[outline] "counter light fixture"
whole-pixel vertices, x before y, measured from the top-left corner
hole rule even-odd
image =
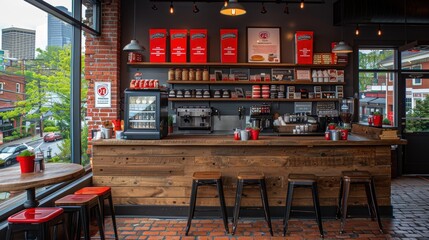
[[[169,13],[172,14],[174,13],[174,9],[173,2],[171,2],[170,5],[169,9]]]
[[[193,10],[194,11],[192,12],[197,13],[200,11],[198,7],[194,1]]]
[[[353,51],[352,47],[347,44],[343,41],[340,41],[332,50],[333,53],[349,53],[353,52]]]
[[[237,16],[241,15],[246,14],[246,11],[244,7],[235,0],[229,0],[228,4],[225,7],[224,5],[220,11],[221,14],[229,16]]]
[[[262,4],[261,14],[266,14],[267,12],[266,8],[265,7],[263,1]]]
[[[135,33],[136,29],[135,25],[136,21],[136,0],[134,0],[134,4],[133,27],[133,38],[130,43],[126,45],[123,49],[123,51],[128,52],[135,52],[144,51],[145,49],[146,48],[142,47],[136,39],[136,35]]]
[[[301,0],[300,4],[300,8],[303,9],[304,7],[304,0]]]
[[[289,9],[287,1],[284,9],[284,13],[286,14],[289,14]]]

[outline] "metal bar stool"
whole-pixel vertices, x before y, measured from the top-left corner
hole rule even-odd
[[[380,232],[383,233],[382,225],[379,214],[377,201],[376,197],[374,179],[372,175],[367,171],[343,171],[340,183],[340,187],[338,204],[337,209],[337,218],[341,217],[341,222],[340,233],[344,233],[344,228],[347,216],[347,206],[350,189],[351,184],[363,184],[365,188],[367,199],[369,211],[370,215],[372,219],[377,218],[378,223]]]
[[[247,185],[259,186],[262,204],[264,209],[264,216],[266,221],[268,225],[271,236],[273,236],[273,234],[270,213],[266,185],[265,181],[265,177],[263,173],[253,172],[240,172],[237,177],[237,187],[235,203],[233,221],[233,225],[232,234],[234,235],[237,227],[240,209],[241,199],[242,194],[244,186]]]
[[[104,202],[107,198],[109,204],[111,215],[114,230],[115,238],[116,239],[118,239],[117,227],[116,222],[115,214],[112,197],[111,191],[111,187],[85,187],[75,192],[74,194],[78,195],[82,194],[87,195],[96,195],[98,196],[99,206],[100,206],[101,218],[103,219],[103,223],[104,225],[105,213],[104,206],[105,206]]]
[[[220,203],[221,211],[222,216],[226,233],[228,234],[229,231],[228,226],[228,220],[225,201],[222,180],[222,176],[220,172],[206,171],[208,172],[196,172],[193,174],[192,189],[190,200],[190,205],[187,224],[185,232],[185,235],[188,235],[189,230],[191,226],[191,222],[194,216],[197,195],[197,191],[199,186],[211,185],[215,185],[217,188]]]
[[[288,225],[288,221],[290,218],[291,209],[293,197],[294,188],[296,187],[307,188],[311,188],[312,192],[314,211],[316,216],[316,220],[319,228],[320,235],[323,239],[324,235],[321,216],[317,184],[317,177],[313,174],[289,174],[288,179],[288,190],[286,198],[286,207],[285,216],[283,222],[284,223],[283,236],[285,236],[287,232]]]
[[[98,202],[98,195],[81,195],[71,194],[59,199],[55,201],[55,206],[63,208],[66,213],[69,213],[69,224],[72,219],[72,217],[77,214],[78,215],[77,232],[77,237],[80,238],[80,227],[82,224],[83,228],[84,236],[85,240],[90,240],[89,221],[90,223],[90,210],[93,209],[95,210],[100,237],[103,240],[105,239],[103,227],[103,222],[101,218],[100,208]],[[72,239],[75,239],[74,232],[74,224],[70,224],[71,225]]]
[[[37,232],[37,239],[51,239],[50,228],[51,226],[55,226],[59,224],[63,224],[64,236],[69,239],[64,223],[64,217],[63,212],[65,211],[61,208],[53,207],[39,207],[37,208],[32,208],[23,210],[13,215],[8,218],[8,228],[6,238],[6,240],[14,239],[13,238],[14,233],[24,231],[32,231]],[[54,239],[58,239],[55,233],[54,235]]]

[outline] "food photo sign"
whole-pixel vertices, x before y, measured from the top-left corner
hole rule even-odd
[[[281,52],[280,41],[280,27],[247,27],[247,59],[249,63],[253,62],[264,63],[281,63],[280,56]]]

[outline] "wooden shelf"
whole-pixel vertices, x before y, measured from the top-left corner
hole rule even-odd
[[[128,66],[137,67],[175,67],[179,66],[184,67],[200,66],[201,67],[223,67],[228,68],[232,67],[265,68],[344,68],[347,66],[343,64],[304,64],[282,63],[276,63],[272,64],[268,63],[222,63],[218,62],[196,63],[188,63],[190,62],[182,63],[177,63],[167,62],[163,63],[141,62],[137,63],[128,63],[127,62]]]
[[[338,102],[339,100],[338,98],[324,99],[281,99],[261,98],[168,98],[168,101],[175,102],[193,102],[200,101],[225,102],[233,102],[237,101],[250,102]]]
[[[178,81],[167,81],[168,84],[179,84],[200,85],[345,85],[345,82],[322,82],[300,81],[276,81],[260,82],[243,80],[235,81],[185,81],[182,80]]]

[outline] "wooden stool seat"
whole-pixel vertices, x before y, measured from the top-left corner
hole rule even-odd
[[[239,172],[237,178],[241,180],[260,180],[265,178],[264,174],[260,172]]]
[[[40,207],[36,208],[31,208],[23,210],[13,215],[8,218],[8,228],[6,236],[7,240],[11,239],[13,234],[16,232],[27,231],[36,231],[37,239],[51,239],[49,227],[54,226],[54,227],[59,224],[63,224],[63,228],[65,235],[64,237],[68,238],[65,228],[64,223],[63,209],[55,207]]]
[[[228,234],[229,231],[228,226],[228,220],[225,201],[223,188],[222,177],[221,172],[213,171],[203,171],[201,172],[194,172],[193,177],[192,183],[192,187],[190,199],[190,204],[188,217],[187,224],[185,231],[185,235],[187,236],[191,226],[191,222],[194,217],[195,210],[196,206],[196,201],[198,189],[199,186],[216,186],[217,188],[220,205],[221,214],[222,216],[226,233]]]
[[[319,200],[317,182],[317,176],[313,174],[288,174],[288,188],[286,196],[286,208],[285,215],[283,221],[284,226],[283,227],[283,236],[286,236],[287,231],[288,227],[288,223],[292,209],[292,204],[294,189],[295,187],[306,188],[311,188],[312,192],[314,210],[317,223],[319,228],[320,235],[323,239],[324,235],[322,221]]]
[[[363,184],[365,188],[369,210],[369,213],[372,219],[377,218],[378,223],[380,232],[383,233],[382,225],[379,214],[377,201],[375,189],[374,179],[370,172],[366,171],[343,171],[340,183],[340,188],[337,209],[337,218],[341,218],[340,234],[344,232],[344,228],[347,216],[348,201],[350,190],[351,184]]]
[[[112,221],[115,237],[115,239],[118,239],[118,235],[116,221],[115,213],[114,209],[112,196],[110,187],[102,186],[92,186],[90,187],[85,187],[75,192],[76,195],[97,195],[100,208],[101,216],[104,225],[105,213],[104,202],[107,198],[109,204]]]
[[[196,180],[208,180],[221,179],[221,172],[211,171],[207,171],[205,172],[195,172],[193,175],[193,179]]]
[[[99,230],[100,238],[103,240],[105,239],[103,223],[101,216],[99,202],[97,195],[90,195],[70,194],[55,201],[55,205],[64,209],[65,213],[69,213],[69,222],[71,226],[70,229],[71,235],[71,239],[75,239],[74,230],[75,224],[73,224],[73,217],[78,217],[77,228],[76,230],[77,236],[80,240],[81,226],[82,224],[83,228],[84,236],[85,240],[90,240],[89,221],[90,223],[90,210],[94,208]]]
[[[237,176],[237,186],[235,202],[234,208],[233,225],[232,233],[234,236],[238,223],[239,215],[240,211],[241,199],[243,191],[244,186],[249,186],[247,185],[255,186],[259,186],[261,198],[262,203],[264,211],[264,216],[268,226],[271,237],[273,235],[270,212],[269,207],[267,191],[264,174],[261,172],[239,172]]]

